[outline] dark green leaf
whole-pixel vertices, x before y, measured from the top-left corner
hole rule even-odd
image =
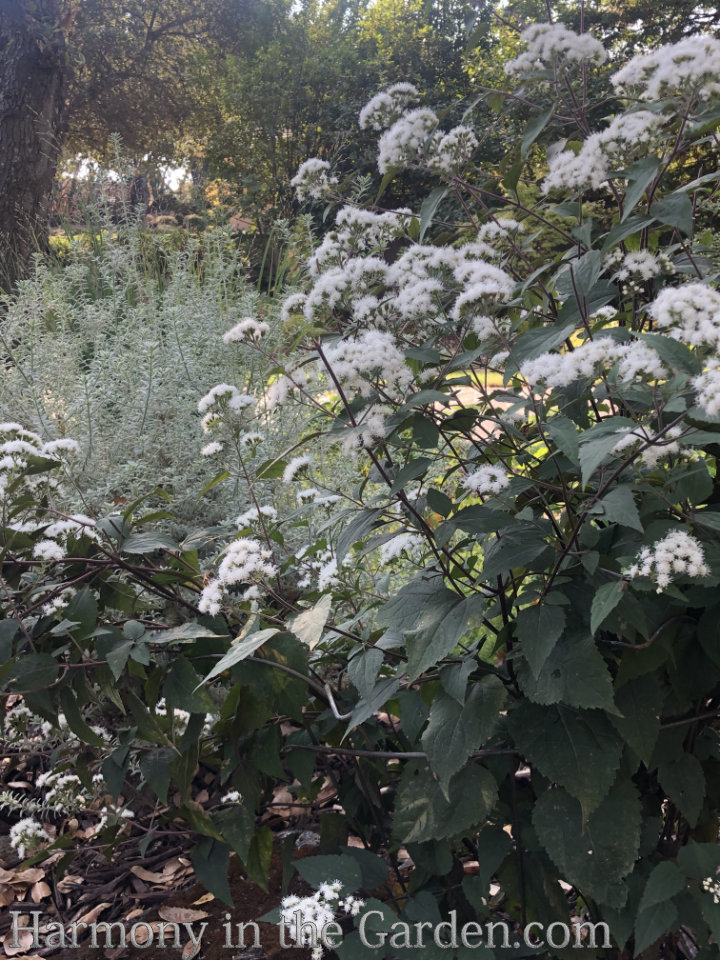
[[[521,157],[524,159],[535,141],[545,128],[552,117],[554,112],[554,107],[552,107],[532,119],[527,125],[523,137],[521,145]]]
[[[245,659],[253,653],[279,632],[277,628],[268,628],[251,633],[247,636],[242,635],[234,640],[228,652],[216,665],[200,683],[205,684],[231,667]]]
[[[615,785],[585,823],[579,802],[562,788],[547,790],[537,801],[533,815],[533,823],[541,842],[566,881],[579,889],[584,896],[611,906],[623,906],[627,895],[622,881],[632,871],[638,852],[640,839],[641,807],[637,792],[631,783],[622,781]],[[588,776],[598,770],[596,766],[587,764]]]
[[[447,797],[450,779],[466,762],[474,750],[479,749],[492,735],[506,700],[506,693],[503,683],[493,675],[485,677],[471,688],[464,705],[460,705],[457,700],[444,694],[437,695],[432,706],[428,724],[422,737],[422,745],[427,754],[431,768],[439,778],[441,786]]]
[[[677,192],[665,197],[651,207],[650,214],[661,223],[674,227],[689,236],[693,233],[693,207],[691,199],[685,194]]]
[[[624,582],[619,580],[604,584],[598,588],[593,598],[591,610],[591,632],[594,636],[602,624],[617,606],[623,597]]]
[[[141,772],[146,781],[155,792],[162,803],[167,803],[167,794],[171,778],[171,765],[177,758],[177,754],[168,747],[160,747],[149,751],[141,756],[139,763]]]
[[[229,849],[226,844],[210,838],[205,838],[190,853],[191,858],[196,877],[203,886],[217,898],[232,908],[233,902],[228,882],[229,858]]]
[[[324,883],[339,880],[347,892],[356,891],[363,885],[360,864],[352,857],[346,854],[305,857],[296,863],[296,867],[301,876],[312,888],[317,889]]]
[[[549,653],[537,677],[533,676],[528,663],[520,663],[517,672],[518,680],[525,695],[534,702],[542,704],[563,703],[573,706],[589,708],[602,708],[611,712],[617,712],[614,704],[611,678],[607,665],[598,650],[592,637],[583,631],[566,631]]]
[[[566,620],[565,613],[561,607],[545,605],[540,603],[521,610],[517,617],[517,630],[522,652],[530,667],[533,676],[537,678],[544,664],[563,632]]]
[[[674,762],[661,764],[658,773],[660,783],[670,799],[692,827],[696,826],[702,810],[706,787],[705,778],[701,764],[695,756],[689,753],[684,753]]]
[[[630,485],[621,485],[614,488],[599,501],[598,506],[604,509],[604,519],[610,522],[618,523],[636,530],[642,533],[644,529],[635,503],[632,489]]]
[[[371,531],[383,511],[379,509],[372,510],[366,509],[358,513],[343,529],[338,539],[335,552],[338,566],[340,566],[351,547]]]
[[[655,906],[666,902],[685,888],[686,880],[685,875],[676,864],[670,861],[666,861],[656,864],[646,883],[639,907],[639,913],[646,911]]]
[[[545,707],[520,700],[508,712],[508,726],[515,743],[527,761],[551,781],[558,783],[580,801],[585,819],[599,806],[610,789],[618,770],[623,749],[622,741],[603,712],[594,710],[576,710],[560,705]]]
[[[616,704],[622,716],[611,716],[610,721],[644,764],[649,765],[660,729],[660,715],[663,699],[663,693],[659,680],[655,674],[648,674],[632,680],[622,686],[616,694]]]
[[[678,916],[677,907],[671,901],[654,905],[638,913],[635,924],[635,949],[634,956],[637,957],[671,929]]]
[[[194,713],[201,713],[212,712],[215,708],[212,700],[206,691],[200,687],[201,680],[189,661],[184,657],[178,657],[173,663],[163,684],[163,693],[169,707],[174,707]]]
[[[147,554],[159,551],[178,551],[180,548],[177,542],[170,537],[157,531],[151,532],[132,533],[123,543],[121,549],[123,553],[136,554]]]
[[[27,692],[45,689],[53,684],[58,679],[59,669],[56,659],[45,653],[22,655],[14,664],[8,676],[7,683],[13,685],[14,691],[21,692]]]
[[[487,819],[497,800],[497,785],[491,773],[477,763],[466,767],[452,778],[449,790],[450,800],[446,799],[439,783],[428,768],[410,763],[405,767],[398,790],[393,835],[400,842],[406,843],[439,840],[461,834]]]

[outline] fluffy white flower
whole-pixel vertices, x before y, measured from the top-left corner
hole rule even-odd
[[[411,83],[401,82],[393,85],[375,95],[362,109],[359,115],[359,125],[361,129],[371,128],[377,130],[381,130],[397,120],[408,104],[418,98],[418,91]]]
[[[231,542],[226,549],[215,578],[204,587],[197,607],[201,612],[216,615],[220,610],[223,597],[231,588],[240,584],[252,584],[273,577],[277,574],[277,568],[272,561],[272,552],[264,547],[260,542],[252,538],[242,537]]]
[[[467,490],[476,495],[489,494],[498,494],[508,487],[511,478],[503,468],[490,465],[483,465],[462,479],[461,483]]]
[[[386,564],[400,557],[405,552],[411,555],[416,555],[421,552],[425,543],[424,537],[420,534],[404,533],[400,533],[380,546],[381,561]]]
[[[291,186],[295,187],[297,199],[302,202],[306,199],[321,200],[329,194],[338,181],[336,177],[330,175],[330,164],[318,158],[310,158],[300,165],[294,178],[290,181]]]
[[[418,164],[423,156],[426,144],[438,126],[438,118],[432,110],[425,108],[420,108],[404,114],[381,136],[378,145],[378,170],[382,175],[394,168],[402,168]]]
[[[650,101],[658,101],[677,93],[695,92],[704,99],[720,92],[720,40],[710,36],[695,35],[684,39],[674,44],[667,44],[649,53],[637,55],[611,77],[612,83],[619,92],[638,91],[641,98]]]
[[[712,369],[704,372],[696,377],[692,380],[692,385],[697,394],[697,403],[708,415],[713,417],[720,414],[720,369]]]
[[[33,556],[39,559],[50,562],[52,561],[61,560],[65,557],[65,552],[61,545],[54,540],[45,539],[36,543],[33,548]]]
[[[327,345],[324,352],[328,367],[342,384],[362,396],[370,396],[374,390],[377,381],[385,391],[403,393],[409,389],[413,381],[413,375],[396,343],[394,338],[390,333],[372,330],[361,333],[356,339],[343,339]]]
[[[10,828],[9,837],[11,846],[16,850],[22,860],[31,855],[53,841],[43,826],[31,816],[22,819]]]
[[[282,479],[283,483],[288,484],[292,482],[300,471],[312,463],[312,456],[305,454],[294,458],[288,463],[283,472]]]
[[[223,450],[223,444],[219,442],[215,441],[202,446],[201,455],[204,457],[208,457],[213,456],[219,453]]]
[[[205,413],[224,401],[231,410],[237,413],[255,404],[255,398],[246,394],[241,394],[237,387],[223,383],[215,386],[198,401],[198,413]]]
[[[247,340],[258,341],[269,332],[269,326],[267,323],[258,321],[254,318],[248,317],[240,321],[223,335],[223,342],[227,344],[233,342],[241,342]]]
[[[652,547],[643,548],[636,561],[625,574],[630,578],[649,577],[657,582],[657,592],[661,593],[671,582],[674,574],[684,574],[695,578],[709,575],[710,569],[706,563],[701,543],[683,530],[673,530],[665,537],[655,542]]]
[[[709,345],[717,348],[720,344],[720,293],[706,284],[693,282],[663,289],[651,305],[649,312],[659,330],[667,331],[671,337],[695,347]]]
[[[544,65],[557,61],[579,62],[586,61],[602,64],[608,56],[602,44],[588,33],[576,34],[560,23],[532,24],[522,32],[521,37],[526,46],[527,50],[505,65],[505,73],[510,74],[532,74]]]
[[[468,162],[478,147],[478,142],[473,130],[465,125],[458,125],[442,136],[433,146],[428,162],[429,168],[444,174],[452,174]]]

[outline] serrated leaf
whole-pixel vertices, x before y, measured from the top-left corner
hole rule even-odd
[[[566,324],[559,327],[552,325],[522,333],[514,343],[511,357],[513,362],[519,368],[523,363],[557,347],[576,331],[575,324]]]
[[[667,933],[675,922],[678,916],[677,907],[671,902],[656,904],[638,913],[635,923],[634,933],[635,949],[633,956],[638,957],[661,937]]]
[[[180,551],[179,544],[172,538],[159,532],[145,532],[133,533],[122,543],[121,552],[131,554],[147,554],[163,550],[170,551]]]
[[[599,501],[598,505],[604,509],[604,519],[610,522],[618,523],[636,530],[642,533],[644,529],[635,503],[632,488],[628,485],[621,485],[615,487]]]
[[[538,604],[521,610],[517,617],[517,630],[522,652],[529,665],[534,677],[537,678],[542,668],[563,632],[567,617],[561,607]]]
[[[362,885],[362,876],[359,863],[352,857],[346,854],[334,854],[305,857],[296,864],[297,871],[310,886],[317,890],[323,883],[339,880],[346,891],[357,891]]]
[[[205,713],[214,711],[215,706],[207,691],[202,688],[200,678],[188,659],[181,656],[174,659],[163,684],[163,693],[169,707],[179,708],[194,713]]]
[[[601,708],[610,712],[617,712],[614,702],[611,677],[607,665],[588,632],[574,630],[566,632],[555,644],[545,660],[536,678],[532,673],[529,664],[523,662],[519,664],[517,672],[518,681],[524,694],[533,702],[541,704],[564,703],[572,706],[588,708]]]
[[[524,159],[535,141],[545,128],[555,112],[553,106],[532,119],[527,125],[523,137],[521,145],[521,157]]]
[[[624,590],[624,583],[620,580],[601,585],[594,595],[591,608],[591,632],[593,637],[605,620],[621,601]]]
[[[676,192],[665,197],[651,207],[650,214],[661,223],[671,226],[690,236],[693,230],[693,205],[689,197],[685,193]]]
[[[320,641],[331,610],[332,600],[331,594],[325,594],[309,609],[304,611],[290,621],[289,628],[294,635],[312,650]]]
[[[339,568],[352,545],[360,540],[371,531],[383,511],[379,509],[370,510],[366,509],[359,512],[343,529],[338,538],[335,550],[336,560]]]
[[[393,835],[400,843],[423,842],[456,836],[485,821],[491,812],[497,800],[497,785],[491,773],[479,764],[473,764],[465,768],[453,777],[449,786],[449,801],[445,796],[438,781],[427,767],[421,767],[416,764],[408,764],[403,772],[396,797],[396,812],[393,828]]]
[[[582,896],[610,906],[623,906],[628,893],[623,887],[623,880],[633,869],[640,845],[641,807],[637,792],[630,782],[622,781],[615,785],[585,824],[579,802],[562,788],[547,790],[537,801],[533,815],[533,823],[539,839],[564,880],[577,888]]]
[[[555,416],[547,422],[546,431],[557,446],[574,465],[579,465],[579,448],[578,431],[572,420],[563,416]]]
[[[506,701],[506,693],[503,683],[491,674],[472,686],[463,705],[453,698],[444,694],[437,695],[433,702],[428,723],[421,740],[432,770],[438,777],[445,796],[449,798],[448,790],[451,777],[464,765],[474,751],[485,744],[495,729],[499,715]]]
[[[686,879],[684,874],[674,862],[664,861],[655,865],[646,883],[639,907],[638,913],[641,913],[659,904],[663,904],[685,888]]]
[[[191,852],[190,856],[197,879],[201,884],[217,898],[232,907],[233,901],[228,882],[229,858],[229,850],[226,844],[210,838],[205,838]]]
[[[658,771],[658,776],[661,786],[669,798],[675,805],[691,827],[696,826],[701,814],[706,788],[706,782],[702,767],[698,759],[690,753],[684,753],[675,761],[671,763],[661,764]]]
[[[242,635],[235,640],[227,653],[201,682],[202,686],[236,664],[251,655],[272,637],[279,632],[277,628],[268,628],[256,632],[246,637]]]
[[[663,699],[663,693],[659,680],[655,674],[648,674],[629,681],[620,688],[615,697],[616,704],[622,716],[611,716],[610,720],[626,742],[646,766],[650,764],[651,757],[660,731],[660,715]]]
[[[605,714],[594,710],[577,710],[560,705],[546,707],[519,700],[508,712],[508,727],[516,745],[526,760],[550,780],[561,785],[581,803],[584,818],[588,817],[599,805],[608,793],[618,770],[623,749],[622,741]]]
[[[352,657],[348,664],[348,676],[362,698],[366,700],[372,695],[378,673],[384,661],[384,655],[382,650],[375,648],[370,648],[359,653]]]
[[[532,526],[527,525],[506,529],[485,548],[482,571],[483,579],[491,581],[498,576],[507,575],[508,571],[514,568],[528,565],[538,558],[548,546],[541,532]]]

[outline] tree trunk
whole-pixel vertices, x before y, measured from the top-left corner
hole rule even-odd
[[[48,229],[53,183],[64,132],[64,101],[67,70],[64,33],[59,0],[0,0],[0,286],[9,289],[15,281],[26,274],[34,253],[47,247]]]

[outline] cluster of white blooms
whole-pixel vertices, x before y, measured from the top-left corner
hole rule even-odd
[[[298,474],[312,463],[312,456],[305,454],[292,458],[286,466],[283,472],[282,479],[283,483],[288,484],[294,480]]]
[[[533,387],[543,383],[550,389],[565,387],[580,379],[594,379],[618,363],[618,376],[621,381],[632,381],[643,375],[650,380],[666,379],[668,374],[655,350],[642,341],[619,342],[608,336],[602,336],[584,342],[574,350],[564,353],[547,352],[521,365],[520,372],[524,379]]]
[[[682,454],[684,450],[678,440],[683,431],[681,426],[676,426],[660,434],[655,434],[643,427],[638,427],[633,430],[628,428],[618,431],[620,438],[612,449],[612,453],[619,453],[642,444],[647,446],[640,455],[639,460],[647,467],[654,468],[661,459]]]
[[[65,438],[44,442],[38,434],[26,429],[16,422],[2,422],[0,426],[0,439],[7,437],[0,444],[0,495],[3,495],[6,489],[28,466],[28,457],[36,457],[61,462],[64,458],[75,456],[80,452],[79,444],[71,439]],[[58,482],[56,478],[40,473],[33,475],[26,475],[25,482],[28,490],[36,490],[43,486],[56,487]]]
[[[88,801],[80,778],[74,774],[51,773],[37,778],[37,787],[49,787],[45,794],[45,802],[60,811],[71,812],[82,809],[86,806]]]
[[[257,590],[252,586],[265,579],[276,575],[277,567],[271,561],[273,553],[254,538],[241,537],[231,542],[226,549],[215,579],[211,580],[203,589],[198,605],[199,611],[213,615],[219,614],[224,595],[233,587],[239,584],[249,584],[243,595],[243,599],[249,599],[257,596]]]
[[[522,32],[521,37],[527,48],[523,53],[505,65],[505,73],[526,75],[535,73],[545,65],[558,61],[603,63],[607,55],[604,46],[588,33],[578,34],[570,30],[561,23],[532,24]]]
[[[277,518],[277,512],[276,508],[270,505],[261,505],[258,507],[253,506],[235,518],[234,523],[238,529],[242,529],[254,523],[259,522],[259,514],[273,523]]]
[[[296,564],[299,570],[298,586],[303,589],[317,589],[321,592],[340,583],[337,562],[332,552],[329,548],[319,550],[313,554],[308,554],[308,547],[301,547],[295,555]],[[346,563],[350,562],[347,557]]]
[[[206,457],[214,456],[220,453],[224,449],[224,445],[218,441],[213,441],[201,447],[201,456]]]
[[[631,92],[648,101],[660,101],[678,92],[683,95],[696,94],[703,99],[720,92],[720,40],[710,36],[696,35],[682,40],[674,44],[667,44],[649,53],[637,55],[612,76],[612,82],[618,92]]]
[[[187,728],[190,718],[190,713],[183,709],[177,707],[173,707],[173,712],[172,719],[174,730],[177,735],[182,735]],[[156,716],[164,717],[168,717],[168,709],[166,700],[163,696],[156,704],[155,709]]]
[[[208,433],[222,422],[222,416],[224,409],[237,416],[255,405],[256,401],[253,396],[241,393],[236,387],[222,382],[214,387],[199,400],[197,408],[199,413],[204,414],[201,425],[204,432]]]
[[[405,82],[399,82],[376,94],[362,109],[359,116],[359,125],[361,129],[371,128],[379,131],[389,126],[398,119],[410,103],[418,98],[418,91],[412,84]]]
[[[382,563],[386,564],[401,557],[404,552],[410,555],[416,555],[422,552],[425,543],[425,539],[422,535],[405,532],[397,535],[383,544],[380,549],[380,554]]]
[[[654,255],[647,250],[631,251],[624,256],[620,250],[620,267],[614,274],[612,279],[623,281],[634,280],[647,281],[659,275],[663,270],[667,270],[671,267],[671,263],[665,254]]]
[[[224,804],[238,803],[242,798],[241,793],[237,790],[231,790],[221,798],[220,802]]]
[[[354,339],[343,339],[327,345],[324,352],[327,365],[339,381],[362,396],[369,397],[373,392],[377,382],[386,393],[404,393],[411,387],[414,378],[412,372],[405,362],[404,356],[398,347],[392,334],[383,331],[367,330]]]
[[[319,960],[323,955],[323,948],[314,942],[314,932],[320,935],[327,924],[334,922],[337,910],[343,911],[346,915],[357,916],[365,906],[364,901],[350,895],[341,900],[340,895],[342,883],[337,881],[323,883],[313,895],[301,898],[295,895],[286,896],[281,902],[281,913],[280,922],[288,927],[291,936],[295,937],[298,931],[304,938],[298,946],[312,946],[311,956],[312,960]]]
[[[714,904],[720,904],[720,884],[716,878],[708,877],[703,880],[702,886],[705,891],[711,894]]]
[[[714,417],[720,414],[720,369],[712,369],[704,372],[696,377],[692,379],[692,385],[697,394],[697,403],[709,416]]]
[[[267,323],[258,321],[254,318],[250,317],[246,317],[235,325],[223,335],[223,343],[240,342],[248,340],[257,342],[269,332],[269,326]]]
[[[541,189],[546,193],[553,189],[565,189],[576,192],[588,189],[598,189],[611,178],[614,164],[619,163],[624,166],[654,138],[663,119],[650,111],[639,110],[617,115],[605,130],[591,134],[583,143],[578,154],[569,149],[560,151],[549,157],[549,171]]]
[[[703,577],[710,574],[710,569],[706,563],[701,543],[691,535],[679,529],[671,532],[652,546],[643,548],[638,555],[637,562],[630,567],[626,573],[629,578],[650,577],[657,583],[657,592],[661,593],[672,581],[673,575],[682,574],[692,577]]]
[[[50,616],[66,607],[77,592],[74,587],[65,587],[58,594],[43,604],[41,609],[44,616]]]
[[[16,850],[21,859],[31,856],[53,841],[42,824],[32,817],[26,817],[19,821],[10,828],[9,837],[12,848]]]
[[[462,479],[461,484],[470,492],[477,495],[488,494],[498,494],[508,487],[511,478],[504,469],[493,465],[483,465]]]
[[[432,150],[428,159],[428,165],[431,170],[444,174],[452,174],[468,162],[478,147],[478,142],[473,130],[465,125],[458,125],[445,134],[436,139],[432,146]]]
[[[334,494],[324,494],[315,487],[310,487],[298,491],[296,494],[296,499],[299,504],[309,504],[320,507],[328,507],[339,501],[340,497]]]
[[[505,337],[509,331],[510,323],[510,319],[503,317],[496,317],[488,315],[478,315],[473,318],[472,325],[472,330],[481,341],[499,337]]]
[[[330,164],[318,158],[310,158],[300,165],[295,176],[291,181],[291,186],[295,187],[297,199],[301,202],[307,199],[320,200],[327,196],[338,182],[336,177],[330,175]]]
[[[381,136],[378,143],[378,170],[383,175],[395,168],[401,168],[419,164],[424,157],[426,145],[430,141],[439,124],[438,116],[429,108],[418,108],[404,114],[387,130]]]
[[[66,556],[66,546],[69,539],[78,539],[83,536],[95,541],[100,540],[94,519],[82,514],[77,514],[55,522],[47,526],[44,530],[44,539],[37,542],[33,548],[33,556],[39,559],[48,561],[61,560]]]
[[[687,344],[696,347],[707,345],[717,348],[720,344],[720,293],[706,284],[693,282],[674,287],[665,287],[650,306],[649,311],[658,329],[668,332],[670,336]]]

